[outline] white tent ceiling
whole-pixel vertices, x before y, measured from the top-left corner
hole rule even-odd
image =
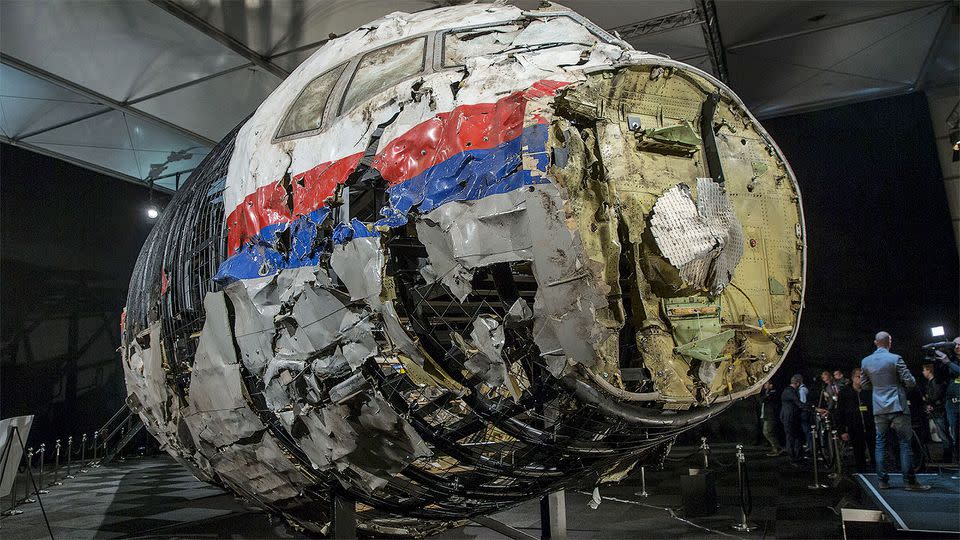
[[[132,181],[155,181],[160,187],[175,188],[177,171],[190,171],[219,139],[256,107],[292,69],[313,52],[331,34],[341,34],[392,11],[414,11],[458,2],[452,0],[71,0],[0,0],[0,139]],[[561,2],[609,30],[617,30],[638,49],[667,54],[717,74],[699,14],[715,9],[730,85],[761,118],[903,93],[929,87],[960,86],[960,42],[957,0],[944,1],[628,0],[569,0]],[[536,0],[516,0],[521,7],[535,8]]]

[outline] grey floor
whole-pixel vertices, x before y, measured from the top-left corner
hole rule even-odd
[[[570,539],[615,538],[699,538],[715,536],[754,538],[840,538],[840,521],[834,508],[844,495],[858,490],[849,486],[816,491],[805,489],[811,480],[811,471],[792,467],[785,458],[763,458],[763,448],[748,449],[754,508],[750,519],[761,527],[756,532],[740,535],[729,527],[739,515],[733,448],[715,447],[720,509],[712,516],[685,519],[682,515],[679,476],[699,461],[690,448],[675,448],[663,471],[646,471],[648,498],[639,497],[639,474],[615,486],[600,486],[601,503],[595,511],[588,506],[592,486],[566,492],[566,515]],[[196,480],[187,470],[165,457],[128,460],[123,463],[91,469],[60,486],[51,486],[42,499],[56,539],[141,537],[164,538],[296,538],[301,536],[261,511],[248,507],[231,495]],[[0,520],[0,538],[49,538],[38,503],[19,506],[25,513]],[[498,520],[539,538],[539,504],[534,500],[492,516]],[[468,539],[494,539],[506,537],[477,524],[445,532],[437,538]],[[10,506],[7,497],[0,504]]]

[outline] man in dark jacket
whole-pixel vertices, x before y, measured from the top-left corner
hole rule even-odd
[[[764,384],[760,397],[760,416],[762,424],[762,433],[771,446],[771,450],[766,456],[771,457],[778,456],[783,453],[776,432],[777,418],[776,409],[777,393],[772,383],[768,382]]]
[[[935,426],[942,445],[942,458],[944,462],[951,463],[954,445],[948,424],[945,409],[945,397],[947,384],[937,380],[933,363],[928,363],[923,366],[923,374],[925,381],[923,392],[923,400],[927,417]]]
[[[797,465],[801,463],[803,458],[803,446],[805,435],[801,423],[801,413],[811,407],[801,401],[798,390],[803,381],[802,375],[796,374],[791,377],[789,386],[785,388],[781,395],[781,404],[780,419],[784,429],[787,449],[792,462]]]
[[[946,366],[948,373],[948,383],[945,396],[945,414],[954,445],[954,457],[960,457],[960,366],[957,362],[960,357],[960,336],[953,340],[955,344],[953,358],[946,354],[938,352],[938,357],[942,363]]]
[[[870,392],[862,387],[860,379],[860,369],[856,368],[851,374],[850,384],[841,388],[839,403],[839,429],[842,439],[850,442],[854,455],[856,470],[860,472],[868,472],[867,457],[869,452],[870,463],[874,463],[874,451],[875,427],[873,422],[872,399]]]

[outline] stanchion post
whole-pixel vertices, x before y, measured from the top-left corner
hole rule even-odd
[[[56,438],[55,445],[55,467],[53,473],[54,476],[52,485],[62,485],[62,483],[59,479],[59,464],[61,448],[61,440]]]
[[[703,456],[704,470],[709,469],[709,455],[710,449],[707,443],[707,437],[701,437],[701,444],[700,449],[702,450]]]
[[[819,478],[817,458],[817,442],[818,442],[816,429],[816,425],[811,425],[812,443],[812,447],[811,452],[813,468],[814,478],[813,484],[806,486],[810,489],[815,490],[827,488],[828,486],[820,483]]]
[[[68,437],[68,441],[67,446],[68,446],[67,453],[67,473],[65,478],[70,479],[75,478],[72,474],[71,468],[72,464],[72,439],[73,441],[72,435]]]
[[[838,430],[832,430],[832,438],[834,455],[835,467],[835,471],[838,478],[842,476],[842,464],[838,434]]]
[[[23,511],[17,508],[17,479],[15,478],[12,486],[10,495],[11,501],[10,507],[5,511],[1,514],[7,516],[18,515],[23,513]]]
[[[99,430],[95,430],[93,433],[92,447],[93,453],[91,467],[95,468],[98,466],[97,461],[97,454],[98,444],[97,442],[99,434]]]
[[[741,517],[740,521],[732,524],[732,528],[740,532],[748,532],[758,529],[757,525],[747,521],[747,503],[744,499],[745,493],[749,493],[748,479],[746,473],[745,457],[742,444],[738,444],[736,447],[737,452],[736,456],[737,460],[738,480],[740,499],[740,511]]]
[[[81,457],[80,461],[81,463],[79,472],[82,473],[87,472],[86,468],[87,464],[85,458],[86,447],[87,439],[87,433],[83,433],[81,441]]]
[[[26,503],[32,503],[37,501],[31,495],[29,479],[32,475],[32,466],[34,453],[32,447],[28,447],[26,456],[27,462],[28,473],[25,480],[26,484],[26,496],[23,502]]]
[[[45,449],[45,443],[41,443],[40,447],[39,458],[39,482],[37,490],[37,494],[45,494],[49,493],[44,487],[43,477],[44,473]]]

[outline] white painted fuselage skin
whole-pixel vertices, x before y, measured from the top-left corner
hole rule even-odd
[[[561,5],[527,13],[513,6],[473,4],[408,14],[394,13],[326,43],[283,81],[236,133],[223,190],[227,255],[215,279],[223,290],[206,294],[206,320],[199,336],[186,399],[170,383],[161,320],[147,321],[138,339],[124,344],[124,366],[130,399],[165,450],[206,479],[217,481],[317,532],[325,530],[326,486],[335,483],[377,511],[360,518],[363,527],[387,534],[423,534],[446,527],[463,517],[503,506],[503,498],[464,504],[459,513],[434,500],[445,511],[410,519],[389,508],[411,480],[402,476],[409,466],[452,482],[459,462],[465,470],[490,468],[495,458],[477,453],[478,463],[469,466],[441,450],[369,372],[370,364],[393,366],[414,383],[406,408],[438,396],[480,392],[517,403],[529,398],[530,383],[518,384],[517,363],[504,355],[505,328],[526,327],[549,377],[575,379],[610,402],[638,399],[585,376],[618,331],[601,323],[610,291],[570,217],[570,200],[550,176],[557,95],[598,73],[647,64],[687,70],[715,87],[755,123],[736,96],[712,76],[664,57],[637,51]],[[481,313],[453,340],[463,358],[461,373],[444,378],[412,327],[387,268],[389,252],[382,239],[403,230],[414,231],[427,252],[419,270],[426,284],[440,287],[459,303],[468,301],[475,275],[495,265],[528,265],[537,287],[530,303],[520,297],[500,313]],[[349,221],[350,185],[370,173],[385,185],[387,200],[374,220]],[[579,470],[615,476],[639,457],[636,444],[620,454],[614,450]],[[529,444],[492,426],[483,444]],[[717,401],[728,401],[756,391],[773,371],[760,380]],[[598,443],[615,434],[624,414],[592,438]],[[661,428],[643,451],[670,440],[674,432]],[[442,410],[453,419],[462,404]],[[466,388],[463,377],[479,386]]]

